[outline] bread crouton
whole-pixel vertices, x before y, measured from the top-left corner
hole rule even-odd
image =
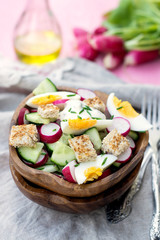
[[[12,126],[9,142],[9,146],[10,145],[16,148],[17,147],[25,146],[30,147],[35,147],[36,144],[34,143],[38,142],[38,132],[36,126],[33,124],[29,124],[27,125],[20,125]]]
[[[77,160],[80,164],[80,162],[95,161],[97,157],[96,151],[93,147],[93,145],[89,138],[89,136],[85,135],[81,135],[68,140],[69,142],[70,147],[74,150]]]
[[[105,111],[105,104],[104,103],[100,98],[96,96],[97,97],[87,99],[83,101],[87,106],[94,108],[104,113]]]
[[[118,156],[127,150],[127,149],[130,145],[129,141],[124,137],[120,134],[118,132],[115,128],[114,130],[113,130],[104,138],[102,142],[102,146],[101,148],[103,152],[107,152],[112,154],[116,156]]]
[[[58,119],[59,115],[59,108],[51,103],[50,104],[42,105],[41,104],[38,108],[38,114],[43,118],[49,118]]]

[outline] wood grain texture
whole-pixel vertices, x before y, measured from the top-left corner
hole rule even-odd
[[[28,181],[19,174],[16,170],[11,159],[10,160],[10,167],[12,175],[13,178],[16,184],[19,189],[26,197],[40,205],[60,211],[64,212],[73,213],[87,213],[102,207],[119,198],[129,189],[136,177],[138,173],[141,163],[141,161],[139,162],[134,170],[120,182],[111,188],[95,196],[87,198],[79,198],[64,196],[40,187]]]
[[[23,163],[19,157],[15,148],[10,146],[9,145],[10,157],[13,162],[15,168],[23,177],[36,184],[51,191],[67,196],[76,197],[90,197],[98,194],[112,187],[119,182],[129,174],[137,165],[143,157],[145,149],[148,144],[148,132],[144,133],[140,133],[139,138],[136,144],[136,148],[133,156],[131,160],[124,165],[124,166],[114,173],[110,175],[105,178],[93,183],[80,185],[68,182],[63,179],[58,177],[53,174],[34,169],[30,167]],[[11,122],[11,126],[16,124],[19,112],[21,108],[25,106],[26,101],[33,95],[30,94],[22,101],[16,110],[14,114]],[[98,96],[106,103],[107,98],[107,94],[99,91],[95,91],[96,95]],[[57,89],[62,90],[76,92],[76,89],[65,87],[60,87]]]

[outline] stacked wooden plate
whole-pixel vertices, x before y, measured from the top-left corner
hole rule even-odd
[[[133,155],[132,159],[128,162],[122,167],[115,172],[105,178],[95,182],[87,184],[80,185],[68,182],[63,179],[53,174],[34,169],[24,164],[18,156],[15,148],[9,146],[10,152],[10,167],[13,178],[16,184],[22,193],[30,199],[44,206],[52,208],[58,210],[73,213],[86,213],[101,207],[115,200],[125,193],[130,187],[137,176],[146,147],[148,144],[148,132],[139,134],[139,138],[136,144],[136,148]],[[32,96],[31,94],[19,105],[14,114],[11,122],[11,126],[16,124],[20,108],[25,107],[26,100]],[[106,103],[107,98],[106,94],[95,90],[96,95],[98,96]],[[62,86],[59,90],[76,92],[76,90],[71,88],[62,88]]]

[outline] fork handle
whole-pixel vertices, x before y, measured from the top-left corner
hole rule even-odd
[[[152,152],[152,150],[150,146],[148,146],[145,152],[144,156],[139,173],[132,186],[125,197],[126,198],[122,201],[120,201],[116,202],[116,204],[108,208],[106,212],[108,221],[113,222],[111,223],[116,223],[123,220],[125,218],[129,215],[131,210],[131,206],[132,200],[135,195],[139,190],[142,182],[146,167],[150,159]]]
[[[156,151],[154,151],[152,155],[152,182],[153,200],[153,213],[152,222],[150,230],[150,236],[151,240],[160,240],[160,169],[158,161],[158,152]]]

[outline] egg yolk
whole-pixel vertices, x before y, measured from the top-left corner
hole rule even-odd
[[[51,103],[57,100],[63,99],[61,98],[63,97],[56,95],[48,95],[46,96],[38,97],[33,99],[32,102],[34,104],[39,105],[43,105]]]
[[[114,96],[113,101],[114,104],[116,108],[123,116],[133,118],[137,117],[139,115],[134,109],[131,104],[127,101],[123,101],[118,99],[118,98]]]
[[[86,176],[86,181],[84,182],[88,181],[92,181],[96,179],[98,179],[98,177],[102,175],[102,169],[100,168],[95,167],[91,167],[87,169],[84,171],[85,178]]]
[[[69,119],[68,122],[70,128],[75,130],[86,129],[93,127],[97,122],[97,120],[86,118],[88,119],[81,119],[77,118],[79,119]]]

